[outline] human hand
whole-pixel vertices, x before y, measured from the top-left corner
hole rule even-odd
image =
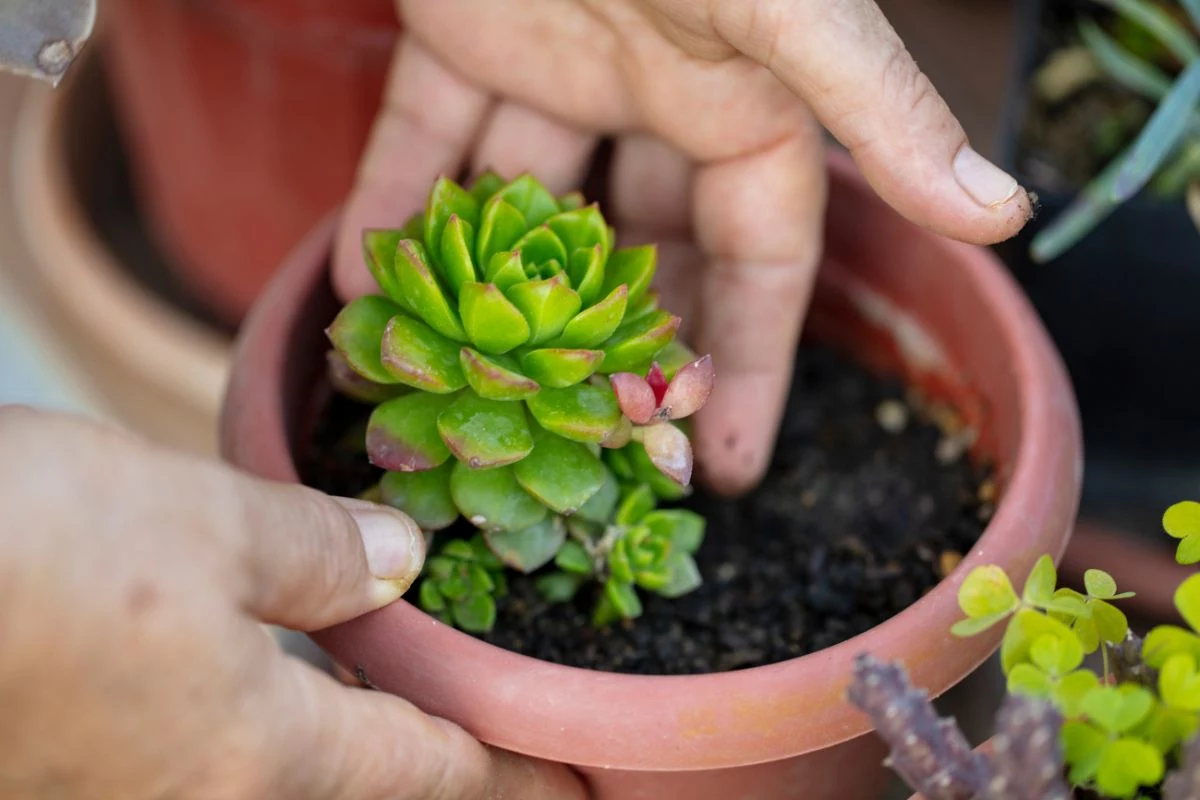
[[[564,768],[487,750],[458,727],[423,714],[399,697],[348,687],[278,649],[259,621],[312,631],[395,601],[415,578],[424,560],[424,543],[416,527],[394,510],[356,501],[335,501],[312,490],[253,479],[221,466],[152,447],[126,434],[64,416],[0,407],[0,796],[14,800],[55,797],[64,800],[217,800],[333,800],[475,800],[517,797],[530,800],[577,800],[585,796],[576,778]]]
[[[443,0],[398,2],[404,26],[385,102],[344,214],[334,265],[335,284],[345,299],[375,290],[360,253],[364,227],[397,227],[423,204],[436,176],[491,168],[511,178],[528,169],[557,193],[578,187],[599,134],[617,136],[609,209],[623,243],[659,242],[659,284],[666,306],[696,327],[679,331],[682,339],[714,358],[720,380],[696,424],[697,465],[712,488],[733,493],[750,487],[766,468],[789,384],[794,351],[819,259],[826,187],[821,122],[847,147],[876,192],[910,220],[952,237],[985,245],[1014,236],[1031,214],[1030,202],[1014,180],[970,149],[961,127],[872,0],[578,0]]]

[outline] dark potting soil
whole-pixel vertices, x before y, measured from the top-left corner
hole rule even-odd
[[[952,413],[908,399],[902,383],[879,379],[826,348],[804,346],[799,353],[785,419],[768,475],[757,490],[742,499],[725,500],[699,490],[684,503],[708,518],[707,536],[696,558],[706,582],[693,593],[672,601],[642,591],[644,614],[637,620],[597,630],[588,622],[595,594],[585,590],[570,604],[548,605],[536,592],[529,576],[510,576],[510,593],[498,602],[498,623],[482,638],[498,646],[556,663],[625,673],[680,674],[723,671],[772,663],[825,648],[865,631],[903,610],[936,584],[978,538],[991,514],[994,488],[986,470],[964,458],[966,435]],[[302,462],[304,482],[335,494],[356,495],[379,478],[362,456],[362,426],[368,409],[336,397],[318,419]]]

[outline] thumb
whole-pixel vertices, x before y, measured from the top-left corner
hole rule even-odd
[[[873,0],[832,0],[784,4],[779,15],[755,14],[757,3],[721,2],[712,24],[728,43],[766,67],[807,103],[828,130],[849,149],[867,180],[885,201],[912,221],[950,237],[978,244],[991,244],[1014,236],[1032,216],[1031,202],[1016,180],[972,149],[961,126],[928,78],[923,74]]]
[[[309,800],[344,798],[369,800],[585,800],[587,792],[581,780],[567,767],[485,747],[461,728],[445,720],[425,715],[406,700],[379,692],[348,688],[300,661],[279,654],[261,668],[267,673],[262,693],[242,705],[250,711],[262,741],[270,743],[261,755],[268,773],[276,776],[272,796]]]
[[[262,621],[304,631],[321,629],[373,611],[398,599],[418,577],[425,558],[425,538],[419,527],[405,515],[389,507],[358,500],[334,498],[304,487],[272,483],[238,475],[236,498],[241,526],[238,571],[242,577],[240,599],[244,608]]]

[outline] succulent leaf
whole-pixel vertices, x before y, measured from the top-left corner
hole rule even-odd
[[[654,392],[647,381],[640,376],[629,372],[618,372],[610,375],[609,379],[622,412],[635,424],[643,425],[649,422],[657,406]]]
[[[600,443],[601,448],[614,449],[623,448],[631,443],[633,434],[633,423],[626,417],[622,416],[617,425]]]
[[[1193,112],[1200,100],[1200,58],[1196,58],[1180,75],[1137,137],[1113,186],[1114,197],[1118,202],[1126,200],[1140,190],[1175,149],[1188,131]]]
[[[437,179],[432,189],[425,212],[424,227],[424,244],[430,253],[443,253],[442,244],[443,232],[452,217],[456,217],[469,223],[473,226],[479,221],[480,203],[475,197],[452,180],[442,176]]]
[[[524,174],[504,186],[496,192],[495,196],[503,199],[520,213],[527,228],[540,225],[552,216],[559,213],[558,203],[545,187],[531,175]]]
[[[466,283],[460,288],[459,309],[465,329],[472,343],[482,351],[492,355],[505,353],[526,342],[530,334],[530,328],[520,310],[507,299],[497,286],[491,283]]]
[[[555,557],[555,563],[560,569],[578,575],[590,575],[593,571],[593,561],[582,544],[577,541],[569,540],[560,548]]]
[[[430,267],[424,247],[418,242],[411,240],[402,240],[398,247],[395,265],[397,278],[408,304],[416,315],[437,332],[455,341],[466,342],[467,337],[457,314],[450,305],[437,277]]]
[[[488,357],[470,348],[462,348],[460,354],[461,366],[467,382],[478,395],[486,399],[505,401],[513,401],[527,398],[537,393],[540,389],[539,384],[516,369],[516,365],[511,358],[500,356]]]
[[[375,405],[408,392],[409,388],[401,384],[385,384],[375,382],[365,377],[353,368],[341,353],[335,349],[327,351],[327,376],[332,386],[339,392],[359,402]]]
[[[454,463],[448,460],[437,468],[418,472],[387,472],[380,482],[381,499],[385,504],[401,510],[410,517],[425,531],[436,531],[451,526],[460,514],[450,494],[450,478]]]
[[[608,235],[606,222],[597,205],[592,205],[566,211],[548,219],[546,223],[562,242],[569,253],[573,254],[578,250],[591,250],[599,245],[602,261],[608,257]]]
[[[707,355],[681,368],[670,382],[660,404],[666,419],[677,420],[690,416],[699,410],[706,403],[714,385],[715,375],[711,356]]]
[[[458,296],[463,284],[474,282],[478,279],[473,260],[475,234],[473,224],[456,215],[452,215],[445,227],[441,237],[440,250],[442,271],[451,293]]]
[[[579,442],[600,444],[618,424],[621,418],[621,412],[611,389],[585,383],[561,389],[543,389],[535,396],[528,398],[526,404],[536,420],[542,427],[565,438]]]
[[[529,324],[530,332],[529,344],[541,344],[559,335],[571,319],[581,308],[580,296],[569,286],[565,275],[559,274],[550,278],[523,282],[511,286],[505,294],[522,313]]]
[[[677,483],[685,486],[690,483],[693,464],[692,448],[688,437],[676,426],[665,422],[647,426],[642,433],[642,444],[652,463],[665,475]]]
[[[457,462],[451,476],[451,493],[460,511],[473,525],[486,531],[495,530],[519,530],[533,526],[545,518],[548,509],[524,491],[516,479],[511,466],[485,470],[472,470],[465,463]]]
[[[703,540],[706,524],[705,519],[697,513],[684,509],[659,509],[647,513],[640,523],[648,528],[652,534],[672,542],[673,547],[687,554],[695,554]]]
[[[641,616],[643,608],[639,598],[634,588],[631,584],[611,579],[605,583],[604,593],[605,597],[622,619],[634,619]]]
[[[474,181],[469,191],[482,206],[504,186],[505,181],[492,170],[485,170]]]
[[[600,524],[605,524],[611,519],[614,511],[620,499],[620,486],[612,472],[601,464],[604,475],[604,479],[599,488],[581,505],[573,516],[572,520],[583,520]]]
[[[586,203],[586,199],[582,193],[578,191],[574,191],[558,198],[558,205],[563,212],[572,211],[583,207]]]
[[[548,262],[556,262],[561,265],[567,262],[567,252],[561,241],[550,228],[543,225],[531,229],[519,240],[513,246],[513,250],[520,253],[522,262],[526,269],[526,273],[530,275],[530,268],[535,268]]]
[[[365,378],[379,384],[393,384],[399,382],[384,366],[381,359],[381,341],[388,324],[392,318],[401,312],[400,307],[387,298],[376,295],[367,295],[352,301],[340,311],[325,333],[332,344],[354,371]]]
[[[480,633],[490,631],[495,624],[496,616],[496,606],[493,597],[487,594],[471,594],[463,600],[452,604],[451,609],[455,625],[465,631]]]
[[[533,452],[514,465],[514,475],[524,490],[556,513],[570,515],[580,510],[605,484],[608,472],[600,461],[582,444],[568,440],[547,431],[538,434]]]
[[[656,357],[655,361],[659,366],[668,380],[672,380],[682,368],[698,359],[698,355],[677,339],[673,339]]]
[[[627,305],[627,287],[621,285],[612,291],[607,297],[577,314],[567,324],[559,338],[554,342],[555,346],[567,348],[592,348],[605,342],[616,330],[623,318]]]
[[[613,252],[608,259],[604,284],[604,289],[607,293],[617,286],[623,284],[628,286],[628,301],[631,305],[635,304],[643,297],[650,285],[655,272],[657,252],[654,245],[641,246],[619,249]]]
[[[606,355],[600,350],[545,348],[527,352],[520,357],[522,369],[532,378],[542,385],[552,388],[565,388],[581,382],[593,374]]]
[[[368,422],[366,441],[369,460],[374,465],[390,471],[409,472],[433,469],[446,461],[451,456],[438,431],[437,418],[455,399],[453,395],[442,395],[419,392],[406,395],[383,403],[374,410]]]
[[[466,391],[440,414],[437,421],[437,427],[445,444],[458,459],[472,469],[488,469],[511,464],[527,456],[533,449],[533,440],[521,404],[487,399]]]
[[[589,306],[604,295],[605,277],[606,271],[604,250],[600,244],[590,247],[573,250],[567,265],[567,273],[580,296],[584,307]]]
[[[541,596],[548,602],[552,604],[569,602],[577,593],[583,582],[579,576],[564,572],[553,572],[540,576],[535,582],[535,587]]]
[[[419,211],[409,216],[398,231],[400,240],[411,239],[423,242],[424,220],[424,211]]]
[[[403,314],[397,314],[389,322],[384,332],[381,344],[382,363],[395,379],[406,385],[432,393],[445,394],[459,390],[467,384],[459,360],[460,345],[443,336],[424,323]]]
[[[637,524],[655,508],[656,502],[655,496],[647,485],[639,485],[627,493],[621,500],[614,518],[615,524],[623,526],[632,526]]]
[[[656,290],[650,289],[636,302],[630,301],[622,324],[628,324],[649,314],[659,310],[659,303],[660,299],[659,294]]]
[[[680,552],[672,555],[668,560],[667,565],[668,573],[665,585],[654,591],[663,596],[669,598],[675,598],[680,597],[698,588],[702,582],[702,576],[693,558],[688,553]]]
[[[681,322],[679,318],[665,311],[656,311],[639,318],[631,323],[623,324],[602,347],[605,353],[605,359],[599,371],[604,373],[625,372],[638,372],[660,352],[673,338]]]
[[[503,197],[498,194],[492,197],[484,204],[476,240],[476,250],[477,264],[490,265],[495,255],[510,251],[527,230],[528,226],[521,212],[505,201]]]
[[[404,237],[402,231],[382,229],[368,229],[363,232],[363,248],[364,258],[371,274],[385,295],[402,306],[406,305],[403,291],[396,276],[394,264],[399,243]]]
[[[526,574],[533,572],[552,561],[566,539],[566,532],[561,518],[552,515],[531,526],[520,530],[490,531],[484,533],[485,539],[492,550],[505,564]]]
[[[514,250],[498,253],[493,255],[485,272],[488,281],[503,291],[513,286],[523,282],[528,279],[519,251]]]
[[[688,487],[677,482],[663,473],[654,465],[642,444],[631,441],[621,452],[624,469],[628,470],[628,480],[646,484],[659,499],[671,501],[680,499],[688,495]]]

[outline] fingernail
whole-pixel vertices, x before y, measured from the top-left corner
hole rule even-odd
[[[1019,189],[1017,181],[1011,176],[993,164],[968,146],[964,146],[955,157],[953,167],[956,178],[960,185],[976,202],[985,207],[993,207],[1002,205],[1015,196]]]
[[[357,524],[364,546],[368,567],[376,580],[372,590],[373,597],[380,605],[388,603],[402,595],[419,575],[425,556],[425,539],[418,526],[402,514],[365,501],[341,501]]]

